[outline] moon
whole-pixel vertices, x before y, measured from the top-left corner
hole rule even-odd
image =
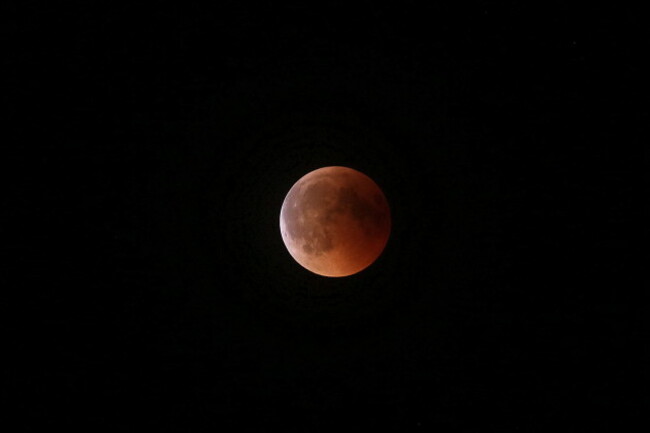
[[[301,178],[293,185],[284,200],[280,214],[280,230],[285,245],[293,259],[306,269],[321,276],[334,277],[342,277],[356,274],[369,266],[380,256],[386,245],[391,231],[391,217],[387,199],[379,187],[371,178],[360,172],[351,168],[339,166],[329,166],[312,171]]]

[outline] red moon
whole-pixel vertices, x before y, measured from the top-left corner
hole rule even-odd
[[[371,265],[384,250],[391,231],[391,220],[389,207],[385,196],[376,183],[363,173],[350,168],[339,166],[319,168],[307,174],[298,180],[289,191],[282,205],[280,216],[280,229],[284,243],[292,257],[302,266],[312,272],[326,277],[341,277],[356,274]]]

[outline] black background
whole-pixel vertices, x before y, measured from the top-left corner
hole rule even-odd
[[[20,318],[9,322],[9,353],[18,361],[6,370],[10,406],[25,431],[64,425],[91,430],[107,426],[122,431],[316,430],[337,431],[347,427],[453,431],[582,431],[589,423],[619,422],[640,411],[640,399],[626,389],[630,359],[622,355],[633,340],[622,319],[629,314],[629,300],[620,289],[622,265],[631,255],[626,239],[618,233],[629,212],[623,180],[625,162],[599,144],[619,142],[627,121],[644,114],[632,108],[633,50],[622,35],[634,24],[633,14],[618,10],[576,10],[551,3],[538,9],[488,4],[381,7],[370,2],[353,9],[345,3],[256,8],[216,1],[213,5],[136,8],[83,2],[63,9],[21,2],[2,32],[11,47],[4,60],[11,113],[6,119],[16,146],[9,148],[20,169],[12,178],[11,213],[18,240],[6,244],[21,274],[10,305]],[[277,222],[283,198],[295,181],[310,170],[329,165],[346,165],[368,174],[383,188],[391,207],[394,229],[383,256],[366,271],[346,279],[316,277],[292,261],[281,240]]]

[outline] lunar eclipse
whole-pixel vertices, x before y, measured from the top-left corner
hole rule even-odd
[[[290,190],[283,203],[280,215],[280,228],[283,240],[291,256],[306,269],[321,276],[334,277],[342,277],[355,274],[367,268],[380,256],[386,245],[391,231],[391,222],[390,211],[387,200],[379,186],[370,178],[357,170],[340,166],[322,167],[309,173],[297,181]]]

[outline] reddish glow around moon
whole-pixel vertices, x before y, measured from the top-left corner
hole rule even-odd
[[[356,274],[371,265],[383,251],[390,235],[391,227],[390,210],[385,196],[376,183],[363,173],[347,167],[332,166],[318,169],[307,174],[297,181],[290,190],[283,203],[280,215],[280,227],[283,240],[291,256],[301,265],[310,271],[323,276],[340,277]]]

